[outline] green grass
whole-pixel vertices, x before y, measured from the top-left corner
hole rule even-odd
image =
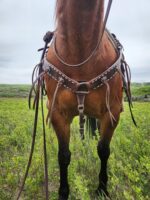
[[[150,178],[150,161],[149,157],[150,153],[149,143],[150,137],[150,103],[134,103],[134,112],[138,124],[138,128],[135,128],[131,120],[127,105],[125,103],[125,112],[122,113],[119,125],[113,137],[111,144],[111,154],[108,167],[109,177],[108,189],[113,200],[149,200],[150,198],[149,182]],[[34,113],[32,110],[28,110],[27,100],[23,98],[0,98],[0,174],[0,200],[13,200],[23,177],[29,154],[32,135]],[[77,119],[75,119],[72,125],[71,134],[71,142],[70,147],[72,154],[72,159],[69,168],[70,195],[69,200],[96,200],[94,192],[98,183],[99,161],[97,154],[96,148],[98,140],[94,139],[90,139],[87,134],[84,144],[82,143],[79,136]],[[28,178],[22,196],[22,200],[30,200],[34,199],[39,200],[44,200],[43,163],[43,153],[41,121],[41,116],[39,119],[35,150],[32,164]],[[46,127],[49,164],[49,182],[50,200],[55,200],[58,198],[59,176],[57,157],[57,140],[54,131]]]

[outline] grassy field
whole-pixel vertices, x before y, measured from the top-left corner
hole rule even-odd
[[[149,160],[150,150],[149,144],[150,136],[150,103],[134,103],[134,113],[138,124],[138,128],[135,128],[131,120],[127,104],[124,105],[126,111],[122,113],[120,122],[114,135],[111,144],[111,155],[109,161],[109,185],[108,183],[109,190],[112,200],[150,200],[150,192],[149,188],[150,184],[150,158]],[[14,200],[22,178],[24,174],[29,154],[31,142],[33,125],[34,111],[28,109],[26,98],[0,98],[0,174],[0,200]],[[71,144],[72,159],[69,168],[70,195],[69,200],[95,200],[96,198],[94,192],[98,183],[99,161],[97,154],[96,148],[98,140],[89,138],[87,134],[84,143],[82,143],[79,136],[77,119],[75,119],[72,125],[71,134]],[[43,151],[41,123],[41,117],[40,115],[39,120],[34,157],[28,178],[21,199],[26,200],[44,200],[44,190],[43,173],[44,169],[43,164]],[[59,176],[57,157],[57,142],[55,134],[53,130],[47,127],[47,140],[49,164],[49,182],[50,200],[56,200],[58,196]]]

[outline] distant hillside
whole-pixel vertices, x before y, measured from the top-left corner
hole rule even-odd
[[[132,93],[132,97],[133,101],[150,101],[150,83],[133,83],[131,89]]]
[[[17,97],[19,98],[24,97],[28,97],[29,91],[31,86],[29,85],[14,85],[0,84],[0,97]],[[150,83],[133,83],[131,87],[132,94],[133,98],[133,100],[141,100],[146,97],[148,100],[150,97]]]
[[[29,93],[30,85],[21,85],[17,84],[19,85],[14,85],[0,84],[0,97],[27,97]]]
[[[133,96],[139,96],[146,95],[150,95],[150,83],[133,83],[131,88]]]

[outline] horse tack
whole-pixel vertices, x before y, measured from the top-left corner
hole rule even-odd
[[[84,125],[85,121],[84,112],[84,105],[85,97],[89,92],[89,83],[87,82],[80,82],[82,83],[78,83],[76,93],[75,91],[77,98],[78,105],[79,119],[80,128],[79,131],[80,131],[81,139],[84,139]]]
[[[113,43],[118,54],[118,58],[116,62],[106,70],[102,73],[96,77],[88,81],[77,81],[69,77],[62,72],[49,62],[47,61],[46,56],[44,57],[42,65],[43,70],[53,79],[57,81],[59,83],[61,79],[61,86],[62,86],[68,89],[74,93],[76,94],[78,106],[79,120],[80,129],[79,127],[81,138],[82,139],[84,139],[84,125],[85,121],[84,116],[84,103],[86,95],[91,91],[89,90],[95,90],[100,87],[107,83],[108,81],[114,77],[117,72],[119,72],[119,69],[121,69],[122,63],[124,61],[124,57],[122,51],[122,46],[118,40],[110,34],[108,30],[106,30],[107,34]],[[53,109],[53,105],[51,108],[51,113]]]

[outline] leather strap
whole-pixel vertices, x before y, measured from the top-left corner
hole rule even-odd
[[[32,94],[33,90],[35,92],[35,96],[33,105],[33,109],[35,106],[35,111],[34,126],[33,131],[31,148],[28,163],[26,169],[25,174],[23,178],[19,192],[17,196],[17,200],[19,200],[20,197],[22,192],[28,175],[32,160],[34,150],[36,134],[38,117],[39,106],[40,96],[41,98],[41,106],[42,116],[43,134],[43,141],[44,155],[44,159],[45,185],[45,199],[47,200],[49,199],[48,188],[48,165],[47,158],[46,141],[45,122],[44,116],[43,101],[44,75],[47,72],[42,70],[42,61],[46,52],[47,46],[48,44],[51,40],[53,36],[53,32],[47,32],[43,39],[45,43],[41,57],[40,63],[34,68],[32,78],[32,86],[29,95],[29,99],[28,104],[29,102],[29,109],[31,106],[31,102]],[[38,70],[38,76],[34,82],[34,75]]]
[[[76,93],[77,100],[78,104],[79,120],[80,129],[79,129],[82,141],[84,138],[84,125],[85,121],[84,110],[84,103],[86,95],[89,93],[89,89],[87,84],[85,83],[87,82],[82,82],[78,84],[78,87],[75,93]]]

